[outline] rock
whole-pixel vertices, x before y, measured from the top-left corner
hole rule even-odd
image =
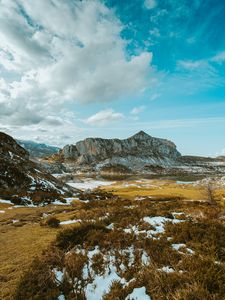
[[[91,165],[100,168],[106,164],[115,164],[123,165],[130,168],[134,162],[138,167],[138,163],[142,167],[147,163],[163,165],[167,165],[172,163],[181,155],[177,150],[175,144],[169,140],[157,138],[151,136],[142,131],[141,131],[129,138],[124,140],[116,139],[88,138],[82,141],[77,142],[75,145],[66,145],[60,153],[61,156],[64,160],[64,162],[73,161],[75,165]]]

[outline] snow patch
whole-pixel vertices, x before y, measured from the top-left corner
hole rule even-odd
[[[173,273],[174,271],[174,269],[168,266],[165,266],[160,269],[157,270],[162,271],[168,273]]]
[[[181,253],[183,252],[179,251],[181,247],[182,248],[185,248],[188,253],[190,254],[194,254],[194,251],[192,249],[188,248],[186,248],[186,244],[180,243],[176,243],[178,244],[172,244],[172,248],[175,250],[180,252]]]
[[[147,232],[151,234],[163,233],[164,231],[164,224],[167,222],[173,223],[173,224],[185,221],[183,220],[176,219],[172,219],[165,217],[160,216],[150,217],[149,217],[148,216],[143,218],[143,221],[151,225],[155,228],[155,230],[151,230]]]
[[[82,222],[82,220],[80,219],[76,219],[78,220],[70,220],[62,221],[61,220],[60,225],[65,225],[72,224],[80,222]]]
[[[0,199],[0,203],[12,204],[13,203],[9,200],[6,200]]]
[[[131,294],[130,294],[124,299],[127,300],[151,300],[151,299],[146,293],[146,288],[144,287],[140,287],[142,288],[134,288]]]
[[[83,191],[88,190],[92,190],[98,187],[110,185],[116,182],[110,181],[104,181],[89,179],[86,180],[82,182],[68,182],[66,183],[72,187],[79,189]]]

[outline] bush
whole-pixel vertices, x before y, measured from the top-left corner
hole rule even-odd
[[[60,292],[50,267],[44,260],[36,259],[31,266],[29,270],[25,274],[22,278],[16,291],[14,298],[14,300],[28,299],[43,300],[41,299],[55,300],[59,296]]]
[[[109,231],[107,228],[102,225],[98,224],[86,223],[88,224],[83,224],[78,227],[66,229],[59,233],[56,239],[56,246],[60,248],[61,249],[67,250],[75,246],[76,245],[81,245],[86,242],[88,241],[90,245],[94,246],[99,244],[102,239],[104,242],[104,233],[108,233]]]
[[[60,221],[55,217],[50,217],[46,219],[45,224],[45,225],[50,227],[53,228],[58,228],[60,224]]]
[[[224,253],[225,229],[224,225],[217,221],[211,220],[205,220],[200,222],[186,221],[181,223],[175,224],[167,224],[166,229],[165,236],[173,236],[173,243],[183,243],[187,244],[187,243],[197,251],[202,254],[211,254],[215,256],[219,260],[224,261],[225,257]]]

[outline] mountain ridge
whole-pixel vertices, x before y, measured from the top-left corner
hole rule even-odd
[[[54,154],[59,153],[57,152],[61,149],[58,147],[54,146],[43,143],[39,143],[29,140],[22,140],[16,139],[17,143],[28,151],[30,156],[33,157],[40,158],[53,155]]]
[[[173,165],[178,158],[181,157],[181,153],[177,150],[176,146],[172,141],[165,139],[153,137],[143,131],[140,131],[125,139],[120,139],[88,138],[69,145],[64,146],[59,152],[58,156],[64,163],[64,165],[69,165],[75,168],[83,167],[92,168],[95,170],[101,169],[104,165],[120,165],[132,169],[142,169],[146,164],[161,165]]]

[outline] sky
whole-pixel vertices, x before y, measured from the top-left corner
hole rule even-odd
[[[42,142],[52,145],[63,146],[88,137],[117,138],[126,138],[141,130],[153,136],[172,140],[182,154],[211,156],[225,155],[225,1],[219,0],[80,0],[0,0],[0,130],[20,139]]]

